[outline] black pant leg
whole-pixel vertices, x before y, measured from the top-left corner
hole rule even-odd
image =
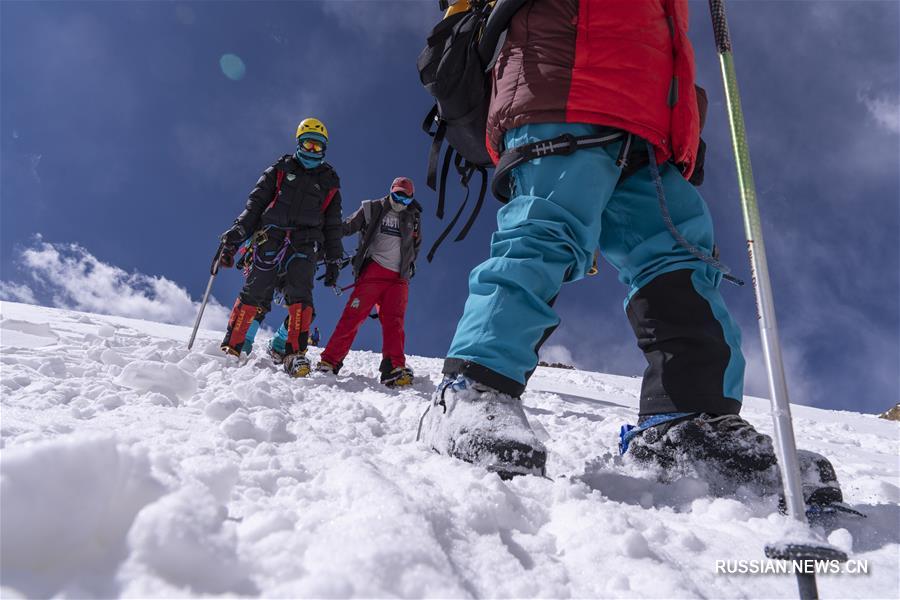
[[[256,250],[256,255],[239,297],[242,303],[262,308],[266,312],[270,311],[272,299],[278,276],[278,266],[274,261],[283,243],[283,239],[271,238],[264,243],[259,245]]]
[[[725,373],[731,357],[731,351],[720,323],[715,317],[709,304],[695,289],[691,278],[693,270],[679,270],[658,276],[634,295],[626,307],[627,316],[648,364],[644,375],[641,393],[641,416],[672,412],[705,412],[715,414],[739,414],[741,406],[739,399],[724,396]]]
[[[313,289],[316,264],[314,251],[307,252],[300,250],[288,259],[285,267],[284,290],[285,301],[287,305],[298,304],[313,307]]]

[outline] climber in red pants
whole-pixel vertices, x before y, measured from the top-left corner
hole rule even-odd
[[[421,207],[414,199],[414,183],[406,177],[398,177],[392,183],[389,195],[377,200],[364,201],[361,207],[343,223],[343,235],[359,233],[360,243],[352,262],[356,282],[351,296],[317,366],[318,371],[335,373],[339,371],[361,325],[376,305],[383,332],[382,361],[380,366],[381,382],[391,387],[410,385],[413,380],[413,372],[405,363],[404,317],[407,305],[409,279],[415,274],[415,263],[421,243]]]

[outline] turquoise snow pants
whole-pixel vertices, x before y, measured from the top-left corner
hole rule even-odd
[[[519,396],[537,364],[539,348],[561,321],[552,307],[563,283],[580,280],[591,266],[595,249],[617,269],[620,281],[630,288],[624,304],[626,313],[648,364],[642,386],[641,415],[678,412],[738,413],[742,396],[744,361],[740,348],[740,332],[727,309],[718,289],[723,274],[691,255],[674,240],[661,216],[655,184],[647,165],[620,183],[620,168],[616,163],[621,143],[576,152],[570,155],[544,157],[521,165],[512,172],[512,200],[498,211],[498,230],[492,237],[490,257],[469,274],[469,295],[443,368],[446,375],[462,374],[505,393]],[[671,163],[659,166],[669,211],[677,228],[690,243],[711,254],[714,243],[712,219],[702,197]],[[579,136],[596,133],[597,127],[583,124],[530,124],[506,132],[507,148],[555,137],[567,132]]]

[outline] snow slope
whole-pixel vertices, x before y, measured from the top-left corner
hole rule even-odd
[[[211,595],[286,597],[480,597],[791,598],[797,595],[792,575],[716,575],[715,560],[763,559],[763,544],[781,539],[791,524],[767,499],[710,498],[701,482],[681,481],[666,487],[620,464],[614,456],[618,426],[635,419],[639,379],[541,367],[524,399],[529,416],[550,450],[549,478],[525,477],[506,482],[480,469],[428,452],[414,442],[417,422],[439,378],[440,360],[411,357],[419,382],[411,389],[391,392],[378,384],[376,354],[352,352],[341,376],[291,380],[258,355],[242,366],[218,353],[219,332],[201,330],[194,353],[185,350],[188,328],[4,302],[0,306],[0,348],[2,352],[2,482],[0,486],[0,581],[3,597],[169,597]],[[869,575],[836,574],[818,577],[823,598],[897,598],[900,531],[897,424],[867,415],[796,406],[793,411],[799,444],[833,458],[848,502],[870,516],[862,520],[844,518],[820,531],[830,542],[869,562]],[[747,397],[744,416],[765,432],[771,432],[767,401]]]

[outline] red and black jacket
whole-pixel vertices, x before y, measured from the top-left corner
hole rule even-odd
[[[291,242],[296,246],[308,243],[315,243],[324,249],[325,260],[339,260],[343,257],[342,232],[342,213],[339,177],[330,164],[324,163],[317,167],[307,170],[291,155],[285,155],[263,173],[250,194],[245,209],[235,221],[249,234],[268,225],[291,231]]]
[[[644,138],[654,144],[658,160],[671,159],[680,166],[686,178],[691,177],[698,151],[700,122],[694,86],[695,70],[693,49],[688,38],[688,0],[535,0],[524,5],[511,20],[506,39],[494,68],[491,104],[487,124],[487,148],[496,162],[503,149],[503,136],[506,131],[530,123],[570,122],[595,124],[619,128]]]

